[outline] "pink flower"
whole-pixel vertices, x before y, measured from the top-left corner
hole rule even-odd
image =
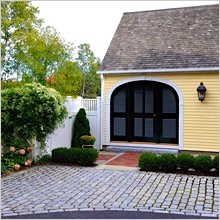
[[[20,169],[20,165],[19,164],[15,164],[14,167],[15,170],[19,170]]]
[[[26,160],[25,165],[26,166],[28,166],[28,162]]]
[[[15,151],[15,147],[11,146],[10,149],[11,152],[14,152]]]
[[[22,155],[26,154],[25,153],[25,150],[23,149],[22,149],[18,152]]]
[[[27,150],[29,153],[33,150],[32,149],[31,147],[28,147]]]
[[[27,160],[28,166],[31,166],[32,160],[30,159]]]

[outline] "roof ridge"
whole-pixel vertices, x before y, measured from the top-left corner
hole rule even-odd
[[[209,5],[205,5],[189,6],[184,6],[186,7],[182,6],[184,7],[173,8],[157,9],[148,10],[144,11],[146,10],[142,11],[126,12],[123,13],[123,15],[130,14],[138,13],[151,12],[163,11],[167,10],[165,11],[172,10],[184,9],[199,8],[211,6],[219,6],[219,4],[207,4]]]

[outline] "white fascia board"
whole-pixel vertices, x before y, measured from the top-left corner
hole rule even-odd
[[[214,71],[219,71],[219,67],[211,67],[209,68],[193,68],[175,69],[155,69],[137,70],[122,70],[104,71],[97,71],[98,74],[131,74],[140,73],[138,74],[147,73],[169,73],[186,72],[197,72]]]

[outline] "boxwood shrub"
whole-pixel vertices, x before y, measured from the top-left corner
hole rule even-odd
[[[212,160],[210,155],[200,155],[196,157],[195,156],[194,167],[196,171],[207,173],[208,172],[209,172],[212,167]]]
[[[146,171],[155,171],[159,169],[158,158],[158,156],[154,153],[149,152],[145,153],[141,154],[141,155],[138,162],[140,169]]]
[[[80,165],[87,166],[91,165],[95,162],[98,157],[98,151],[94,149],[85,148],[83,149],[78,149],[79,151],[78,157],[78,161],[77,161]]]
[[[219,171],[219,156],[215,156],[212,161],[212,168],[215,168],[216,171]]]
[[[57,148],[52,150],[52,161],[62,163],[70,163],[79,164],[84,166],[88,166],[91,165],[97,160],[98,156],[98,151],[94,149],[90,149],[72,148],[69,149],[65,148]]]
[[[179,154],[176,158],[176,162],[177,168],[178,166],[181,170],[185,171],[188,171],[189,168],[194,168],[194,157],[188,153],[182,153],[184,154]]]
[[[163,153],[165,154],[161,154],[158,158],[158,160],[159,166],[162,171],[169,172],[175,171],[177,167],[176,163],[176,159],[175,155],[174,155],[170,153]]]

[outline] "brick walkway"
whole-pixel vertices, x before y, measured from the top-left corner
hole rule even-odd
[[[101,152],[100,151],[99,156],[97,163],[99,164],[114,165],[119,166],[134,167],[138,167],[138,160],[140,156],[143,153],[137,152],[126,152],[122,153],[106,152]]]
[[[215,217],[219,217],[219,179],[216,177],[191,176],[159,173],[147,173],[136,170],[132,171],[123,171],[99,168],[101,166],[86,168],[65,166],[50,165],[35,167],[16,173],[10,175],[1,179],[1,191],[2,193],[1,212],[3,216],[31,214],[80,210],[116,210],[149,211],[167,213],[172,213]]]

